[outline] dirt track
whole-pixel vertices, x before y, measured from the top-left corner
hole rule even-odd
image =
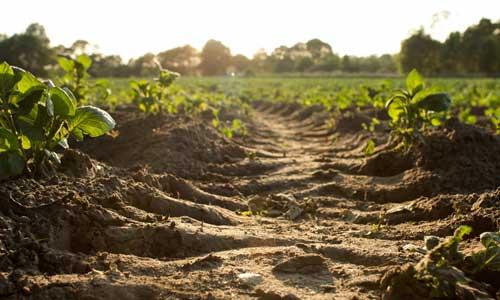
[[[408,244],[422,246],[424,235],[447,236],[460,224],[471,224],[478,233],[499,227],[500,168],[499,163],[500,138],[475,128],[455,126],[448,135],[437,132],[426,147],[404,157],[379,147],[373,158],[365,159],[362,151],[369,134],[360,131],[360,124],[370,113],[345,114],[333,127],[328,125],[328,117],[315,107],[302,109],[292,105],[259,104],[248,121],[249,137],[227,141],[202,121],[157,118],[147,121],[129,121],[120,128],[120,136],[88,143],[80,148],[98,161],[76,153],[68,155],[61,180],[38,183],[27,178],[0,184],[3,205],[0,223],[5,240],[2,249],[10,249],[1,264],[0,295],[17,300],[15,294],[31,295],[33,299],[202,299],[377,299],[381,297],[380,278],[391,267],[420,260],[421,254],[404,250]],[[455,166],[444,166],[433,160],[437,148],[445,157],[449,147],[446,143],[456,144],[464,150],[454,151]],[[463,144],[471,139],[478,161],[460,161],[471,155]],[[387,138],[386,128],[380,127],[375,134],[378,142],[383,143]],[[239,277],[243,273],[259,274],[254,284]],[[252,216],[236,214],[250,209],[254,211]],[[45,207],[26,209],[41,203],[52,203]]]

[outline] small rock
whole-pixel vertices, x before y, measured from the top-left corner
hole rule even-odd
[[[300,273],[304,274],[318,272],[326,269],[325,259],[321,256],[316,254],[308,254],[310,255],[297,256],[280,263],[273,268],[273,272],[296,273]]]
[[[251,286],[249,287],[255,286],[262,282],[263,280],[262,276],[258,274],[254,273],[246,272],[248,273],[242,273],[237,276],[239,280],[242,285]]]
[[[425,248],[429,251],[436,247],[440,242],[440,241],[439,237],[435,236],[424,236]]]
[[[413,252],[417,252],[422,254],[426,254],[427,252],[426,250],[413,244],[407,243],[409,244],[405,244],[402,248],[404,251]]]
[[[298,218],[303,212],[303,209],[294,201],[292,202],[290,202],[288,206],[288,210],[285,213],[285,217],[290,220],[294,220]]]

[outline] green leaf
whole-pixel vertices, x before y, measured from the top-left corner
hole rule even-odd
[[[434,93],[436,94],[431,94],[427,96],[421,100],[417,103],[418,108],[423,109],[428,111],[432,111],[439,112],[448,110],[451,104],[451,99],[449,95],[445,93]]]
[[[390,103],[388,109],[388,114],[393,122],[398,122],[401,116],[404,112],[404,107],[401,101],[394,101]]]
[[[84,134],[94,137],[100,136],[108,132],[114,128],[116,124],[114,120],[107,112],[96,107],[90,106],[83,106],[78,108],[77,109],[75,115],[69,122],[69,130],[74,133],[77,137],[82,136],[79,131]]]
[[[61,116],[65,117],[74,116],[76,109],[76,104],[72,97],[68,95],[66,91],[58,87],[53,88],[49,89],[49,96],[53,104],[53,114],[57,116]]]
[[[440,126],[442,123],[440,119],[441,118],[432,118],[431,120],[431,124],[434,126]]]
[[[69,58],[61,56],[58,60],[59,65],[63,70],[67,72],[71,72],[74,68],[74,61]]]
[[[27,150],[31,148],[31,142],[28,136],[24,135],[22,135],[21,138],[21,145],[23,149]]]
[[[416,69],[413,69],[408,75],[406,79],[406,86],[407,88],[411,93],[413,96],[424,88],[424,83],[423,78]]]
[[[494,232],[483,232],[480,236],[480,242],[485,246],[483,247],[487,248],[493,245],[496,245],[500,247],[500,233]]]
[[[22,115],[30,113],[36,103],[40,102],[45,91],[45,87],[43,86],[34,86],[29,90],[22,95],[20,97],[17,103],[19,107],[18,111],[18,114]]]
[[[4,62],[0,64],[0,97],[5,98],[9,95],[11,91],[14,87],[17,82],[20,78],[19,78],[15,75],[14,70],[10,65],[5,62]]]
[[[25,167],[25,163],[24,159],[21,154],[16,151],[14,152],[10,152],[0,153],[0,178],[3,179],[10,177],[19,175],[23,173]]]
[[[461,241],[465,235],[467,235],[471,233],[472,232],[472,228],[471,227],[466,225],[462,225],[457,229],[455,230],[453,238]]]
[[[36,88],[42,88],[46,86],[36,77],[32,74],[28,72],[23,72],[20,80],[17,84],[17,89],[20,93],[24,94],[25,93],[31,89]]]
[[[76,61],[82,65],[85,70],[89,69],[92,64],[92,59],[88,56],[84,54],[80,54],[76,59]]]
[[[5,128],[0,127],[0,152],[8,151],[11,150],[15,150],[19,149],[19,144],[17,138],[17,136],[9,130]]]
[[[376,145],[373,139],[369,139],[364,148],[364,152],[366,156],[372,155],[375,149]]]

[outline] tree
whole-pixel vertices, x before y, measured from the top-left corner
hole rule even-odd
[[[129,75],[125,71],[124,66],[122,62],[122,58],[117,55],[104,56],[101,54],[92,54],[90,56],[93,62],[88,72],[94,77],[121,77]]]
[[[46,76],[47,74],[46,66],[55,63],[55,53],[50,47],[50,41],[46,34],[44,27],[39,24],[36,23],[29,25],[25,32],[20,34],[15,34],[12,36],[4,39],[0,39],[0,61],[5,61],[12,65],[15,65],[28,70],[38,76]]]
[[[407,73],[416,68],[420,72],[427,75],[432,75],[438,73],[440,69],[440,61],[441,43],[433,39],[428,35],[424,33],[423,29],[421,29],[407,39],[402,42],[400,54],[400,61],[403,72]]]
[[[148,53],[138,58],[130,60],[128,66],[130,70],[130,74],[134,76],[147,76],[145,77],[153,76],[158,73],[158,66],[156,63],[156,56],[152,53]]]
[[[330,56],[333,55],[332,49],[330,45],[318,39],[310,39],[306,44],[307,49],[311,55],[311,56],[315,63],[317,63],[325,58]]]
[[[184,46],[175,48],[161,52],[156,56],[163,67],[168,69],[179,73],[184,75],[191,74],[189,75],[195,74],[197,68],[200,63],[200,55],[196,49],[189,45]]]
[[[493,23],[488,19],[481,19],[478,25],[469,27],[464,33],[462,39],[462,47],[463,51],[462,56],[462,63],[466,71],[470,73],[477,73],[494,74],[500,72],[499,64],[500,58],[500,22]]]
[[[246,56],[239,54],[234,56],[233,56],[231,60],[231,65],[234,69],[234,71],[238,73],[242,73],[248,71],[249,68],[251,63],[250,58],[249,60]]]
[[[441,65],[442,72],[449,74],[457,74],[463,70],[462,37],[461,32],[452,32],[448,37],[444,43],[442,47],[440,55]]]
[[[204,47],[201,54],[201,58],[200,69],[203,75],[213,76],[216,75],[224,75],[231,62],[231,54],[229,48],[225,46],[219,41],[213,40],[208,40]]]

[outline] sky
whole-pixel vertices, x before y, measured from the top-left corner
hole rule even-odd
[[[364,56],[373,54],[398,53],[401,41],[422,27],[436,39],[444,40],[451,31],[463,31],[469,26],[476,23],[483,17],[500,21],[500,0],[347,0],[343,1],[329,0],[142,0],[88,0],[84,1],[70,0],[19,0],[15,1],[2,1],[2,16],[0,20],[0,32],[9,35],[24,31],[29,24],[37,22],[44,26],[53,46],[62,44],[68,46],[78,39],[88,40],[100,53],[121,55],[125,60],[151,52],[156,53],[178,46],[189,44],[200,50],[208,39],[221,40],[235,54],[243,54],[250,57],[261,48],[269,52],[281,45],[291,46],[298,42],[318,38],[330,44],[335,53]]]

